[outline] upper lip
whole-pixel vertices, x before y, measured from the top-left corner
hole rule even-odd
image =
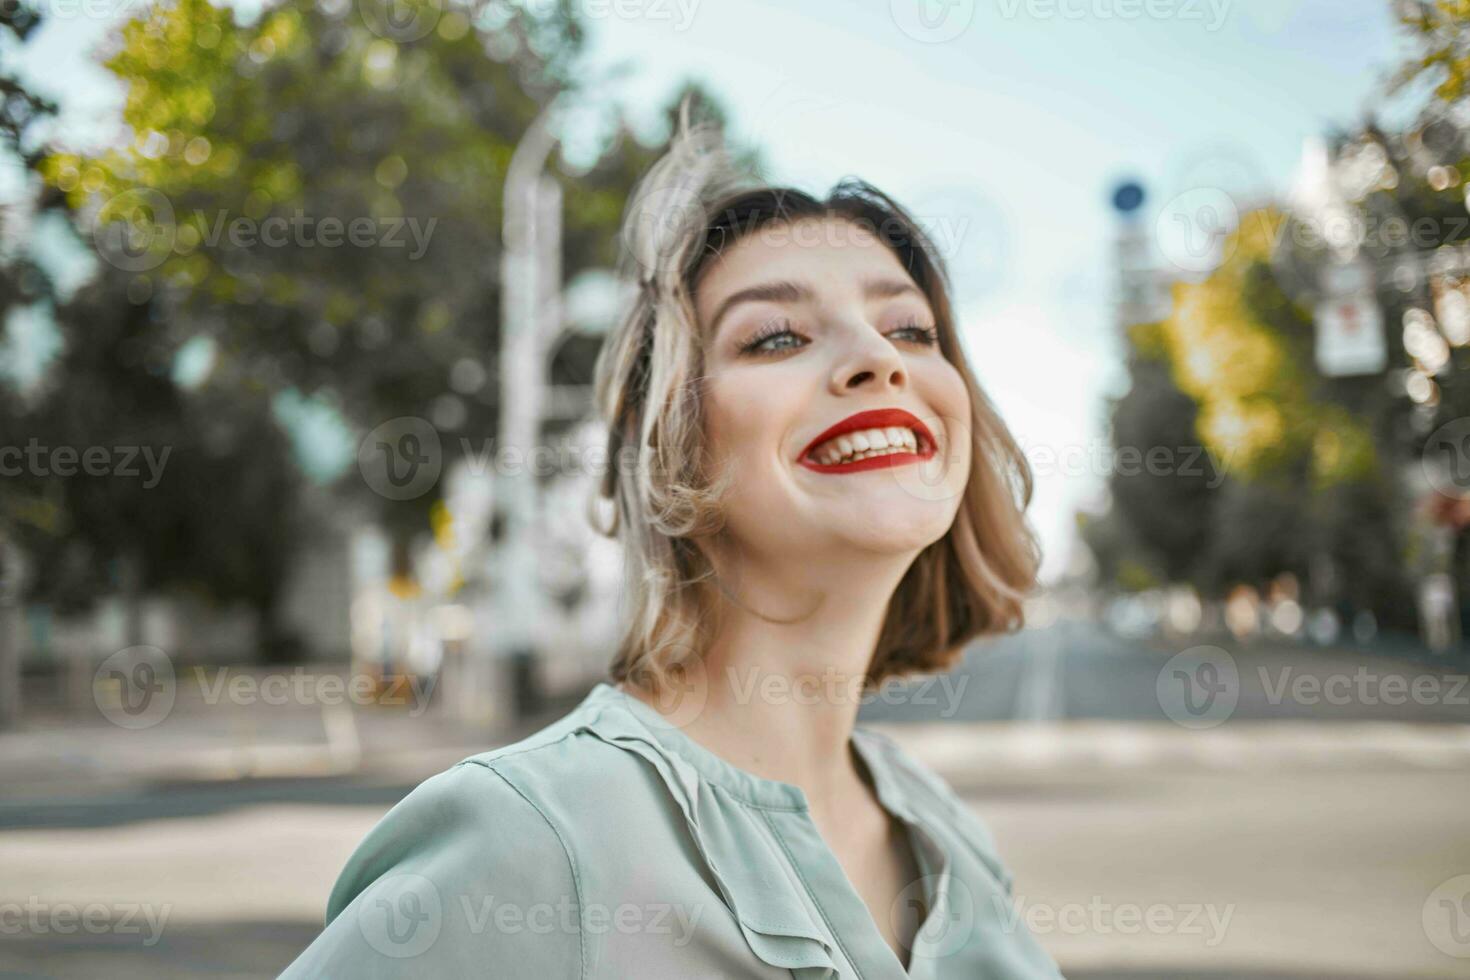
[[[911,429],[919,435],[921,442],[919,449],[921,453],[937,444],[930,430],[918,417],[903,409],[887,408],[858,412],[836,423],[815,437],[802,451],[799,458],[807,458],[813,449],[831,439],[849,432],[873,428],[901,427]]]

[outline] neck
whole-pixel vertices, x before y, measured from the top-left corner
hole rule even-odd
[[[732,594],[722,597],[718,632],[703,659],[709,697],[685,732],[730,762],[761,777],[800,786],[815,809],[833,805],[863,790],[865,780],[849,746],[863,691],[862,683],[872,661],[891,598],[915,555],[848,554],[825,561],[808,558],[794,565],[788,558],[773,569],[742,559],[736,577],[722,569],[721,579]]]

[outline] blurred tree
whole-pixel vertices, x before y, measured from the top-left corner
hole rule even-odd
[[[10,621],[20,598],[21,583],[20,552],[14,541],[14,528],[28,521],[43,520],[47,502],[37,497],[34,487],[22,485],[23,473],[12,479],[5,475],[11,491],[0,496],[0,730],[14,724],[19,716],[20,652],[12,640],[16,634]],[[33,91],[6,65],[0,62],[0,152],[19,160],[25,173],[41,158],[33,133],[38,122],[55,114],[55,103]],[[14,310],[29,305],[41,296],[47,287],[44,271],[31,262],[0,255],[0,333]],[[24,44],[41,22],[36,12],[19,4],[0,5],[0,47]],[[26,409],[22,399],[2,378],[14,370],[8,348],[0,372],[0,446],[18,445],[9,437]],[[24,218],[15,202],[0,204],[0,242],[7,240],[15,222]]]
[[[1108,481],[1118,518],[1151,556],[1164,581],[1189,581],[1209,535],[1213,503],[1212,488],[1220,480],[1213,461],[1200,450],[1195,428],[1199,405],[1175,385],[1157,339],[1160,326],[1156,324],[1132,328],[1128,368],[1132,383],[1127,393],[1113,402],[1110,409],[1115,465]],[[1167,463],[1161,467],[1150,461],[1150,454],[1161,448],[1167,452]]]
[[[1311,323],[1278,286],[1270,264],[1282,215],[1269,210],[1248,212],[1225,243],[1223,263],[1201,282],[1175,284],[1173,312],[1160,326],[1158,340],[1169,361],[1176,384],[1199,405],[1198,432],[1228,474],[1245,479],[1304,477],[1317,489],[1372,473],[1376,462],[1368,423],[1332,399],[1313,363]]]
[[[1394,0],[1395,14],[1404,34],[1413,46],[1413,51],[1395,76],[1391,87],[1398,91],[1418,82],[1431,84],[1438,99],[1445,103],[1453,103],[1470,93],[1466,86],[1470,81],[1470,4],[1463,0]]]
[[[25,309],[58,331],[62,350],[41,381],[22,390],[16,362],[8,358],[0,385],[0,446],[7,447],[6,493],[0,500],[0,535],[8,543],[7,558],[25,557],[24,598],[64,613],[84,609],[103,594],[123,596],[128,643],[142,642],[141,599],[146,590],[188,590],[207,600],[247,602],[259,615],[262,654],[277,655],[287,643],[275,616],[287,555],[294,539],[297,474],[264,392],[225,386],[200,394],[181,390],[172,377],[172,333],[159,306],[129,274],[105,263],[82,289],[62,294],[47,263],[37,261],[24,243],[57,230],[50,218],[73,219],[63,195],[36,178],[48,149],[31,127],[55,109],[13,76],[6,76],[3,127],[7,147],[21,163],[29,192],[6,211],[19,247],[0,262],[0,316]],[[3,8],[4,21],[22,41],[37,24],[32,13],[14,5]]]
[[[1221,596],[1236,582],[1263,583],[1283,571],[1309,582],[1324,555],[1331,574],[1309,601],[1332,602],[1345,592],[1362,607],[1377,607],[1383,621],[1400,622],[1407,593],[1398,531],[1392,520],[1394,494],[1379,459],[1382,383],[1324,377],[1315,369],[1312,323],[1281,288],[1271,263],[1285,216],[1269,210],[1247,213],[1223,249],[1224,262],[1203,281],[1176,283],[1172,314],[1160,323],[1135,325],[1128,330],[1130,390],[1111,405],[1114,451],[1127,448],[1146,460],[1149,450],[1163,446],[1178,463],[1189,446],[1204,450],[1198,470],[1117,467],[1109,482],[1114,508],[1103,523],[1090,522],[1088,539],[1113,557],[1098,562],[1120,587],[1188,581],[1206,595]]]
[[[578,84],[575,68],[584,37],[571,4],[399,2],[391,5],[295,0],[268,6],[251,23],[204,0],[173,0],[152,6],[122,29],[119,47],[105,63],[128,88],[125,116],[134,143],[94,157],[59,152],[45,162],[45,172],[77,208],[95,212],[105,256],[136,274],[135,288],[167,303],[177,338],[205,334],[217,347],[217,363],[269,392],[294,391],[330,406],[360,433],[401,415],[427,419],[439,430],[446,465],[462,451],[461,438],[481,448],[498,424],[499,273],[503,178],[518,139],[545,105]],[[568,279],[587,268],[614,264],[616,226],[631,184],[659,152],[638,142],[620,117],[591,166],[555,161],[565,188],[563,264]],[[440,495],[438,487],[411,500],[372,499],[394,541],[394,571],[405,574],[413,536],[424,532]],[[557,380],[588,378],[598,345],[574,340],[558,348]],[[700,111],[723,118],[708,98]]]

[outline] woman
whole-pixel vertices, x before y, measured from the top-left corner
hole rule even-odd
[[[598,362],[598,402],[609,428],[608,532],[622,536],[627,563],[627,617],[610,677],[566,717],[520,742],[473,757],[426,781],[384,817],[354,853],[330,896],[325,931],[285,974],[289,977],[896,977],[1034,978],[1060,975],[1011,910],[1011,880],[986,829],[940,778],[855,721],[862,698],[889,677],[948,669],[969,639],[1018,628],[1039,555],[1023,514],[1032,492],[1027,463],[970,374],[955,331],[942,267],[913,218],[871,186],[846,180],[823,202],[794,191],[741,182],[713,132],[684,124],[671,152],[644,178],[624,223],[624,248],[641,287]]]

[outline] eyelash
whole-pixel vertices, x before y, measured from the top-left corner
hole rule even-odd
[[[784,318],[769,322],[741,346],[740,353],[756,356],[769,356],[800,348],[789,346],[764,350],[759,349],[760,345],[774,337],[789,335],[795,337],[801,336],[791,329],[789,320]],[[937,327],[923,325],[914,320],[910,320],[884,335],[889,337],[906,330],[916,331],[921,337],[914,342],[933,347],[938,342]]]

